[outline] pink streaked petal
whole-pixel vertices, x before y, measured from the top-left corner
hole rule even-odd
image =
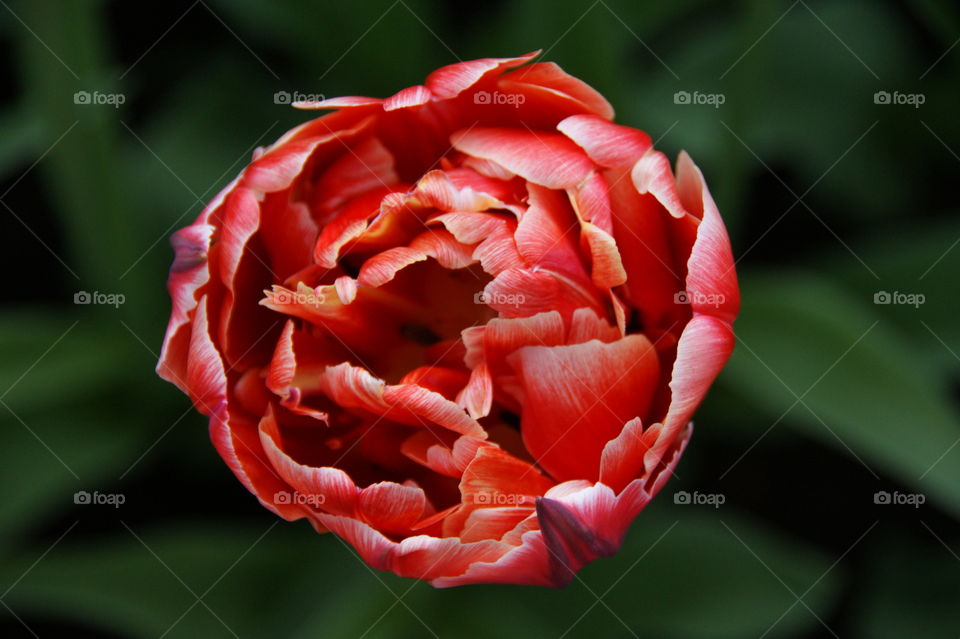
[[[402,443],[401,452],[410,459],[444,476],[460,478],[468,465],[476,455],[477,448],[494,445],[481,439],[465,436],[460,436],[454,440],[452,447],[448,445],[442,440],[450,436],[436,433],[431,430],[422,430],[415,433]]]
[[[491,160],[529,181],[551,189],[563,189],[575,186],[588,176],[594,165],[580,147],[562,134],[505,128],[474,127],[454,133],[451,137],[451,143],[458,150],[469,155]]]
[[[334,144],[339,146],[355,137],[372,125],[374,121],[373,117],[363,119],[342,130],[331,130],[326,122],[316,121],[326,128],[318,137],[293,140],[282,143],[283,138],[247,167],[243,173],[242,184],[254,190],[266,193],[287,189],[301,173],[309,158],[321,145]]]
[[[402,534],[408,532],[423,516],[427,503],[424,491],[420,488],[384,481],[364,488],[360,493],[358,504],[358,512],[361,518],[378,530]]]
[[[269,510],[288,520],[300,519],[309,513],[302,505],[278,503],[277,494],[291,491],[290,486],[281,479],[268,460],[260,442],[257,422],[237,414],[223,401],[211,417],[209,425],[209,435],[215,448],[227,465],[246,488]]]
[[[600,481],[618,493],[624,489],[631,481],[642,476],[645,470],[644,459],[647,452],[654,444],[661,428],[656,425],[644,432],[640,418],[636,418],[627,422],[620,434],[608,442],[603,449],[600,471]]]
[[[650,457],[655,456],[655,451],[659,450],[655,472],[648,471],[643,477],[634,480],[617,496],[610,528],[610,534],[624,534],[632,521],[662,488],[673,475],[675,469],[689,440],[691,429],[687,428],[681,434],[680,438],[676,440],[668,447],[662,447],[658,444],[646,455]]]
[[[522,521],[531,515],[534,511],[533,506],[513,507],[502,507],[486,508],[473,510],[466,520],[463,531],[459,536],[462,542],[470,542],[486,540],[501,540],[503,536],[512,530]]]
[[[652,146],[651,138],[644,132],[633,128],[612,123],[607,119],[593,115],[574,115],[560,122],[557,128],[587,152],[591,159],[602,166],[609,168],[635,164]]]
[[[345,362],[336,366],[327,367],[324,373],[320,376],[319,383],[323,392],[340,406],[359,408],[401,423],[413,426],[427,427],[431,423],[447,428],[455,432],[485,439],[486,434],[482,427],[456,404],[437,393],[412,384],[388,385],[365,370]]]
[[[344,247],[361,236],[366,232],[371,221],[381,213],[381,208],[389,195],[399,195],[396,189],[382,187],[356,197],[329,223],[322,229],[314,250],[314,260],[321,266],[328,269],[334,269]]]
[[[492,186],[499,190],[503,190],[499,184],[489,184],[490,180],[477,179],[470,182],[460,179],[455,182],[445,171],[434,170],[428,173],[419,180],[412,198],[414,205],[426,206],[449,212],[466,212],[508,208],[506,204],[487,192],[478,189],[485,186]]]
[[[670,406],[664,424],[668,440],[676,436],[685,428],[713,382],[726,363],[734,347],[735,341],[732,326],[727,322],[710,315],[695,315],[685,327],[679,341],[670,384],[671,395]]]
[[[472,257],[479,261],[483,270],[489,274],[496,276],[508,269],[527,266],[518,251],[514,237],[517,222],[504,216],[479,213],[449,213],[435,217],[432,221],[442,223],[454,236],[463,245],[475,245]]]
[[[168,288],[172,302],[172,310],[156,371],[161,377],[177,385],[183,392],[188,393],[186,364],[190,338],[190,322],[198,303],[196,296],[206,285],[210,277],[207,254],[215,227],[208,224],[194,224],[175,233],[171,239],[175,254],[168,281]]]
[[[483,336],[483,354],[485,362],[493,374],[498,376],[512,372],[507,362],[507,357],[524,346],[553,346],[565,344],[565,328],[563,318],[555,309],[527,317],[510,319],[506,318],[495,318],[489,321],[484,328]]]
[[[186,385],[187,391],[195,407],[202,413],[209,416],[225,400],[227,392],[227,380],[223,361],[212,340],[208,319],[208,299],[205,295],[199,302],[193,322],[186,368]]]
[[[694,312],[713,315],[732,323],[739,311],[739,290],[729,238],[719,212],[700,171],[685,152],[681,152],[678,161],[678,179],[681,197],[693,214],[703,214],[687,267],[686,289]]]
[[[325,170],[315,184],[311,198],[315,208],[325,216],[345,205],[350,200],[369,191],[391,188],[400,181],[396,172],[394,157],[377,137],[372,136],[353,146],[342,145],[340,157],[331,166]]]
[[[599,310],[603,309],[603,304],[594,287],[585,287],[580,283],[569,279],[560,274],[544,270],[512,268],[499,273],[485,288],[483,294],[484,303],[500,313],[502,317],[509,318],[527,317],[539,313],[557,310],[565,320],[569,319],[576,308],[589,307]]]
[[[331,513],[353,516],[360,492],[352,479],[342,470],[330,467],[314,467],[298,463],[282,448],[282,438],[272,410],[261,420],[259,428],[260,441],[266,455],[277,474],[302,496],[314,499],[317,507]]]
[[[467,519],[475,509],[502,506],[504,502],[516,506],[533,506],[535,498],[543,494],[552,486],[552,482],[540,473],[538,469],[529,463],[513,456],[498,447],[488,446],[478,448],[473,459],[464,470],[460,483],[462,502],[461,509],[447,518],[444,523],[444,535],[458,535],[463,532]]]
[[[472,418],[477,419],[487,416],[490,412],[493,400],[493,381],[488,368],[485,362],[480,362],[471,372],[467,385],[461,390],[456,399],[457,403],[466,410]]]
[[[592,265],[591,272],[591,281],[600,289],[617,287],[627,282],[627,274],[624,268],[619,248],[614,238],[598,226],[586,222],[581,225],[582,237],[589,251]]]
[[[383,101],[383,107],[384,111],[391,111],[423,105],[431,100],[432,96],[430,89],[422,85],[419,85],[406,88]]]
[[[580,478],[594,481],[598,478],[602,450],[605,443],[618,435],[626,421],[645,414],[650,405],[659,375],[658,357],[649,340],[641,335],[630,335],[610,344],[595,341],[567,346],[526,346],[508,358],[522,380],[525,400],[521,421],[521,430],[526,448],[539,464],[557,480]]]
[[[650,151],[636,162],[631,171],[631,176],[634,186],[640,194],[651,193],[674,218],[683,218],[687,213],[682,203],[675,179],[667,156],[660,151]]]
[[[577,344],[596,339],[602,342],[614,342],[623,336],[617,326],[612,325],[608,320],[600,317],[594,310],[587,308],[581,308],[574,311],[565,344]]]
[[[510,72],[501,77],[498,84],[503,91],[524,93],[530,101],[545,97],[555,111],[591,113],[609,120],[614,116],[613,108],[601,94],[584,82],[566,73],[563,69],[553,62],[544,62],[530,65]]]
[[[532,585],[554,587],[559,585],[552,580],[549,570],[549,553],[543,540],[541,530],[532,530],[523,534],[521,543],[513,547],[498,559],[491,562],[475,562],[461,575],[453,577],[439,577],[430,582],[435,587],[444,588],[472,584],[490,584],[495,583]]]
[[[447,99],[455,97],[467,89],[482,81],[486,77],[496,74],[503,70],[521,65],[539,55],[539,50],[516,58],[488,58],[466,61],[442,67],[434,71],[427,76],[426,85],[438,99]]]
[[[578,218],[583,222],[590,222],[609,233],[613,233],[612,218],[612,207],[610,197],[610,186],[602,173],[592,172],[586,180],[576,187],[568,190],[568,194]]]
[[[428,256],[422,251],[406,247],[395,247],[382,252],[364,262],[357,279],[358,283],[363,286],[379,287],[394,279],[397,272],[412,264],[426,260]]]
[[[463,543],[457,538],[439,538],[421,535],[414,537],[410,537],[400,542],[399,549],[392,555],[391,570],[401,576],[428,580],[463,574],[473,563],[495,561],[511,547],[491,540]]]
[[[529,206],[520,219],[515,235],[515,240],[520,254],[529,265],[565,275],[570,279],[586,283],[589,279],[580,254],[579,245],[580,230],[576,216],[565,194],[531,184],[528,188],[529,198]]]
[[[323,109],[335,109],[350,108],[382,105],[384,101],[379,98],[360,96],[341,96],[322,100],[304,101],[298,101],[292,104],[295,108],[306,110]]]
[[[350,544],[357,552],[364,562],[375,569],[387,571],[391,570],[391,563],[392,557],[399,547],[397,543],[392,541],[369,525],[353,518],[323,513],[317,513],[313,516],[329,530]]]
[[[358,285],[356,280],[348,276],[341,276],[335,280],[334,285],[337,295],[341,303],[346,305],[352,303],[356,298],[358,290]]]

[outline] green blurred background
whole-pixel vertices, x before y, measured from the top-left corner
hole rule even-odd
[[[952,2],[768,2],[491,1],[460,6],[405,0],[360,3],[230,0],[161,3],[3,0],[0,6],[0,221],[4,290],[0,329],[0,590],[0,635],[140,637],[955,637],[960,635],[960,438],[957,285],[960,261],[957,189],[960,160],[960,8]],[[622,123],[645,129],[671,157],[686,148],[702,167],[728,225],[741,277],[743,301],[736,354],[698,415],[695,435],[675,478],[636,522],[621,553],[587,567],[568,588],[469,587],[445,591],[369,570],[333,535],[317,536],[306,523],[282,523],[255,502],[214,453],[201,418],[182,394],[152,373],[170,306],[164,286],[171,255],[167,239],[246,164],[252,151],[311,115],[274,102],[274,93],[388,95],[459,59],[514,55],[537,49],[608,96]],[[74,304],[80,291],[124,295],[122,306]],[[77,491],[123,496],[123,505],[74,503]],[[681,491],[721,505],[683,504]]]

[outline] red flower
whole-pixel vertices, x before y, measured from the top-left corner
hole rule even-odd
[[[174,306],[157,372],[183,389],[210,420],[210,435],[222,458],[263,505],[288,520],[305,518],[319,531],[332,531],[349,542],[372,567],[446,586],[484,582],[563,585],[588,561],[616,552],[631,521],[667,481],[688,440],[691,416],[732,351],[738,291],[727,233],[698,168],[681,152],[675,178],[667,159],[640,130],[612,124],[613,110],[602,96],[552,63],[528,64],[535,54],[519,58],[475,60],[437,69],[420,85],[386,98],[343,97],[297,106],[335,111],[297,127],[263,151],[209,204],[194,224],[173,236],[176,256],[168,283]]]

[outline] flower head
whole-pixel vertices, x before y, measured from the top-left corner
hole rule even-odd
[[[289,520],[305,518],[319,531],[331,531],[349,542],[370,566],[445,586],[484,582],[563,585],[586,563],[617,551],[629,524],[667,481],[688,440],[691,416],[731,353],[739,293],[726,231],[699,169],[681,152],[675,172],[644,132],[612,123],[613,109],[599,93],[551,63],[530,63],[533,54],[518,58],[474,60],[437,69],[424,82],[385,99],[346,96],[297,106],[335,111],[302,124],[265,149],[173,240],[176,256],[168,283],[174,306],[157,372],[182,388],[209,419],[212,442],[237,477],[268,509]]]

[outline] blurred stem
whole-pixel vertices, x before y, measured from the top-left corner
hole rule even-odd
[[[129,317],[137,314],[138,305],[132,293],[142,289],[135,270],[121,282],[118,277],[139,255],[134,213],[125,201],[122,185],[123,176],[117,173],[119,110],[109,105],[74,104],[74,93],[79,90],[104,93],[116,93],[111,81],[104,81],[104,34],[100,23],[101,1],[67,0],[58,3],[22,2],[12,8],[28,27],[14,28],[13,33],[23,89],[24,106],[38,115],[44,123],[49,145],[74,126],[37,166],[58,216],[68,247],[64,259],[78,275],[77,289],[124,293],[130,302],[118,311]]]

